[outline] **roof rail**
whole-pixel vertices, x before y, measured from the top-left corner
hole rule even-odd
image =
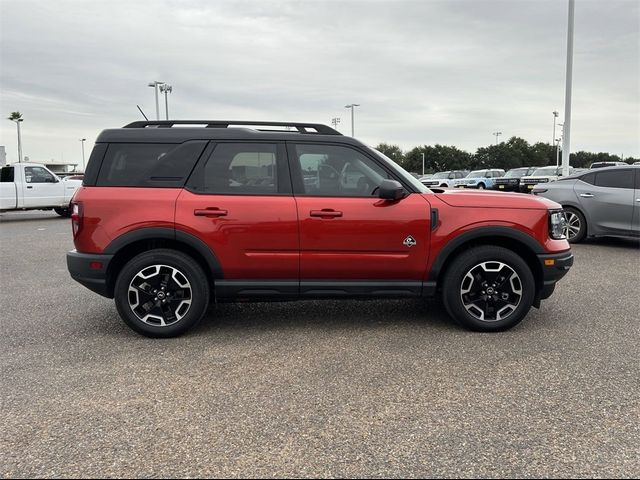
[[[286,127],[295,128],[299,133],[306,134],[342,135],[340,132],[326,125],[312,123],[282,122],[249,121],[193,120],[159,120],[155,121],[135,121],[124,126],[123,128],[171,128],[177,125],[192,125],[205,126],[205,128],[227,128],[231,126],[240,126],[245,125],[249,126],[280,127]],[[257,128],[261,131],[273,131],[266,128]]]

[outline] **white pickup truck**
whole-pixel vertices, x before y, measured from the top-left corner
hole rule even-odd
[[[82,185],[82,180],[67,178],[60,178],[43,165],[34,163],[15,163],[1,168],[0,173],[0,212],[15,210],[48,210],[52,209],[58,214],[64,217],[70,216],[70,201],[76,190]]]

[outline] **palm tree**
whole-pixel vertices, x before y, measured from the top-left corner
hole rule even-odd
[[[17,127],[18,143],[18,156],[19,162],[22,162],[22,152],[21,143],[20,124],[23,120],[22,114],[18,111],[10,112],[8,119],[15,122]]]

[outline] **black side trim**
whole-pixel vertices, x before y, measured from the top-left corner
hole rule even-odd
[[[482,238],[491,237],[498,237],[507,238],[518,241],[527,247],[535,254],[544,254],[545,250],[534,238],[524,233],[512,228],[502,227],[480,227],[473,230],[469,231],[457,236],[447,244],[437,256],[429,275],[429,280],[436,280],[449,255],[459,247],[465,243]]]
[[[438,228],[439,224],[439,212],[437,208],[431,208],[431,231],[433,231]]]
[[[300,297],[339,297],[379,296],[383,297],[398,296],[403,297],[420,296],[422,293],[422,281],[324,281],[300,281]]]
[[[114,255],[127,246],[135,242],[143,240],[152,240],[161,239],[181,242],[189,246],[198,252],[205,260],[215,279],[223,278],[223,272],[220,263],[207,244],[198,238],[185,232],[166,227],[150,227],[136,230],[122,235],[111,242],[104,251],[105,254]]]
[[[102,296],[109,298],[114,298],[109,293],[107,283],[107,273],[108,267],[113,255],[90,254],[83,254],[74,250],[67,253],[66,257],[68,270],[72,278],[87,288]],[[89,268],[92,262],[98,262],[102,263],[102,268],[98,269]]]
[[[262,280],[258,281],[250,280],[218,280],[215,284],[216,299],[222,299],[239,297],[252,298],[264,298],[277,297],[294,298],[298,296],[299,290],[299,282],[296,280]]]

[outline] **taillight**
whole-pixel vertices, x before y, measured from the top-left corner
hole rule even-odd
[[[83,209],[82,204],[78,203],[72,203],[72,213],[71,218],[72,224],[72,228],[74,239],[78,235],[82,227],[83,219]]]

